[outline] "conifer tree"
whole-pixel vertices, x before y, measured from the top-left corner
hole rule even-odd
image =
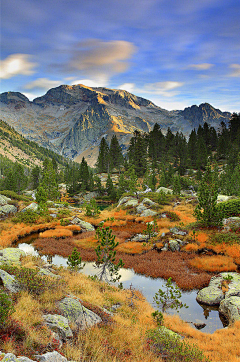
[[[133,166],[138,177],[139,177],[143,176],[146,170],[147,166],[147,158],[146,160],[147,152],[147,143],[145,135],[141,134],[140,132],[136,130],[133,137],[131,138],[130,143],[128,150],[128,156],[130,165]]]
[[[117,138],[116,135],[113,135],[111,141],[110,145],[109,154],[110,170],[112,170],[114,168],[119,169],[122,164],[123,166],[124,159],[122,154],[122,150],[120,146]]]
[[[79,180],[81,186],[81,191],[89,190],[89,175],[88,166],[86,161],[84,157],[83,157],[80,165]]]
[[[104,137],[101,140],[99,149],[99,153],[96,165],[97,171],[99,173],[105,172],[109,172],[109,147]]]

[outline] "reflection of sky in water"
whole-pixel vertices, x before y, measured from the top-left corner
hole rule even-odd
[[[222,322],[219,318],[219,314],[217,310],[212,310],[208,307],[205,314],[209,316],[205,320],[204,310],[196,301],[197,291],[192,291],[190,292],[182,292],[181,301],[189,306],[189,308],[181,308],[178,314],[184,320],[189,322],[206,323],[206,327],[202,329],[203,332],[212,333],[217,329],[223,328]],[[155,294],[160,288],[164,290],[164,280],[160,278],[155,279],[141,275],[135,274],[132,269],[126,269],[122,268],[120,271],[121,278],[119,282],[122,282],[123,286],[125,289],[129,288],[131,284],[134,289],[141,291],[149,303],[153,304],[153,298]],[[80,271],[87,275],[93,275],[97,274],[97,268],[94,267],[94,263],[87,261],[85,267]],[[23,243],[18,245],[20,249],[25,251],[28,254],[39,255],[32,245]],[[61,265],[67,267],[67,258],[56,255],[52,257],[52,263],[59,266]],[[176,311],[169,309],[168,314],[176,314]],[[47,261],[47,256],[42,256],[43,260]]]

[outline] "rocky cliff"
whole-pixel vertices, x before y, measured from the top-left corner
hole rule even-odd
[[[100,141],[104,135],[109,142],[113,134],[116,134],[123,149],[126,149],[133,132],[137,129],[143,132],[149,132],[155,123],[159,123],[164,133],[168,127],[174,132],[179,131],[187,134],[195,127],[206,122],[216,127],[223,121],[227,122],[232,114],[215,109],[207,103],[187,108],[182,111],[167,111],[155,105],[149,100],[136,96],[126,91],[103,88],[92,88],[81,85],[68,86],[64,85],[51,89],[43,96],[36,98],[31,102],[23,94],[16,92],[8,92],[0,94],[0,118],[26,137],[37,142],[41,145],[72,159],[80,160],[83,154],[92,166],[95,162]]]

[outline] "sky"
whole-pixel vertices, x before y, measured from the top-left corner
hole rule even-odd
[[[240,0],[1,0],[1,92],[14,91],[23,93],[31,100],[46,93],[49,89],[64,84],[82,84],[92,87],[104,87],[126,90],[136,95],[150,100],[157,105],[168,110],[181,109],[206,102],[223,111],[240,112]]]

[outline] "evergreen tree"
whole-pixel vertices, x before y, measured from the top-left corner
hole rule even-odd
[[[33,189],[37,189],[38,185],[39,187],[40,176],[40,172],[41,170],[39,166],[37,165],[33,167],[31,171],[30,177],[32,184]]]
[[[88,166],[86,161],[84,157],[83,156],[80,166],[79,179],[80,187],[81,191],[89,190],[89,175]]]
[[[191,131],[188,142],[188,153],[189,165],[194,168],[196,167],[196,163],[197,149],[197,137],[195,129]]]
[[[240,113],[233,113],[231,118],[229,122],[229,133],[231,142],[235,142],[235,141],[238,137],[240,130]],[[238,146],[240,146],[239,143]]]
[[[110,170],[115,169],[113,168],[119,169],[122,164],[123,166],[124,159],[122,154],[122,150],[120,146],[117,138],[116,135],[113,135],[111,140],[109,152]]]
[[[142,177],[146,171],[147,165],[147,158],[146,160],[147,152],[147,143],[145,135],[143,135],[138,131],[136,130],[133,137],[131,138],[130,143],[128,150],[128,156],[130,165],[133,166],[138,177]]]
[[[110,174],[108,174],[108,177],[106,183],[106,190],[109,197],[114,200],[116,197],[116,191],[113,184],[112,180],[110,176]]]
[[[118,181],[117,196],[119,200],[121,196],[125,193],[127,187],[126,183],[127,185],[125,177],[123,173],[121,173]]]
[[[165,146],[165,140],[164,135],[163,135],[159,124],[156,123],[153,128],[153,130],[149,132],[148,141],[148,155],[150,159],[151,157],[153,164],[153,166],[155,166],[157,161],[160,161],[162,158],[163,151]]]
[[[96,165],[97,171],[98,173],[107,172],[108,174],[109,170],[109,147],[104,137],[101,140],[99,149],[99,153]]]
[[[43,174],[40,185],[41,186],[46,190],[47,195],[50,200],[56,200],[59,196],[58,186],[57,179],[56,171],[54,170],[52,162],[45,162],[44,171],[43,169]]]

